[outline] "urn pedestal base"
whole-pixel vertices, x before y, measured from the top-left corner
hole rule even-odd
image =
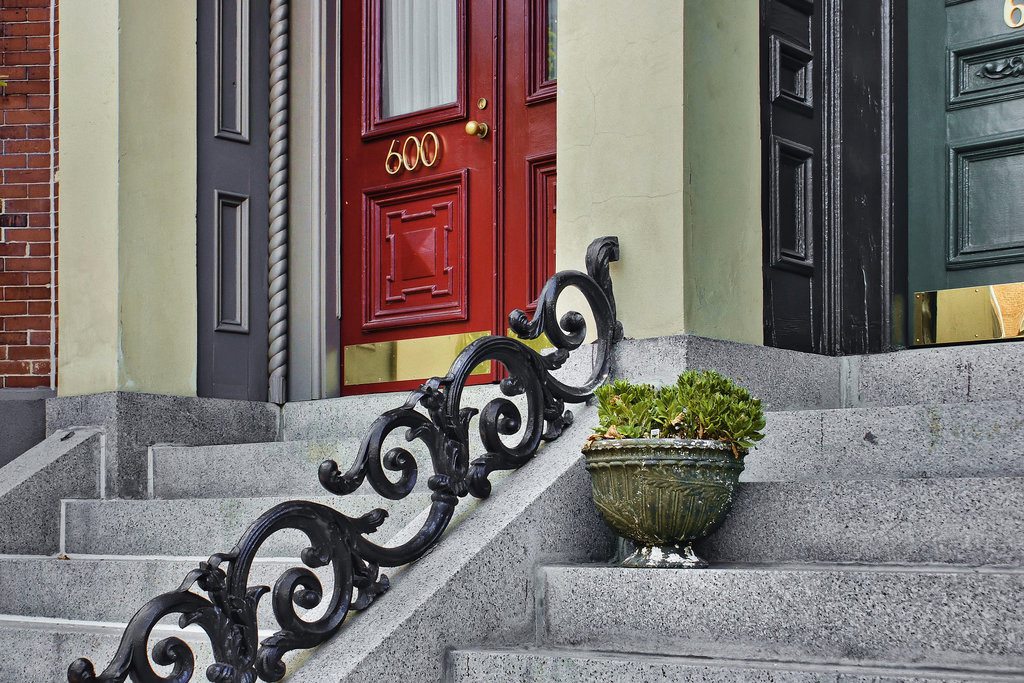
[[[640,547],[620,562],[616,566],[628,568],[672,568],[681,569],[704,568],[709,566],[707,561],[697,555],[692,548],[692,543],[683,545],[677,544],[646,546]]]

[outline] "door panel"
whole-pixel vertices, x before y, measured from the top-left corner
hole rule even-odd
[[[269,147],[269,6],[267,0],[198,0],[197,157],[198,394],[202,396],[256,400],[267,399],[267,298]]]
[[[550,275],[554,240],[554,61],[547,57],[548,3],[535,0],[499,3],[476,0],[439,0],[434,3],[405,0],[367,0],[342,5],[341,147],[341,322],[343,354],[343,394],[412,388],[429,375],[444,374],[458,350],[480,335],[504,331],[504,311],[530,303],[532,281]],[[496,379],[497,368],[480,367],[478,382]],[[425,45],[419,36],[424,33],[448,38]],[[539,41],[540,61],[527,45]]]
[[[768,345],[805,351],[822,352],[823,320],[822,185],[823,100],[822,9],[811,2],[780,2],[767,2],[762,11],[762,91],[769,96],[762,106],[765,169],[764,206],[765,243],[764,252],[765,295],[764,299],[765,341]]]
[[[960,319],[998,320],[1000,304],[1004,310],[1011,303],[1006,297],[1014,288],[992,288],[994,284],[1024,282],[1024,196],[1015,190],[1017,178],[1024,177],[1024,27],[1015,28],[1005,23],[1003,2],[972,0],[952,3],[935,0],[920,5],[921,15],[909,23],[909,111],[911,123],[909,145],[911,164],[909,208],[910,251],[909,280],[915,299],[914,344],[968,341],[1004,336],[987,323],[972,331],[948,322],[954,310]],[[947,329],[936,335],[936,324]],[[1010,335],[1017,336],[1018,324]]]

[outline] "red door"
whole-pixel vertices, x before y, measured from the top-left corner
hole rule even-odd
[[[341,42],[341,286],[343,394],[412,388],[426,377],[445,374],[455,354],[476,337],[505,332],[507,310],[530,304],[553,265],[554,159],[554,21],[544,0],[518,0],[502,3],[477,0],[368,0],[343,3]],[[494,380],[498,368],[480,367],[479,381]]]

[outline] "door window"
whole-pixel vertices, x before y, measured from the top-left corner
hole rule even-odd
[[[458,61],[457,9],[455,0],[382,0],[381,59],[380,75],[381,85],[381,116],[386,119],[453,103],[457,101]]]

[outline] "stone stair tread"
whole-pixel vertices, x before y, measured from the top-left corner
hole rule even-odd
[[[1004,670],[1024,670],[1024,572],[1012,570],[825,565],[757,567],[745,566],[699,570],[640,570],[591,565],[542,567],[543,582],[541,644],[552,647],[714,657],[724,652],[741,658],[888,666],[893,664],[953,668],[987,667]]]
[[[146,555],[195,556],[230,550],[241,535],[258,516],[278,503],[294,499],[289,497],[270,497],[156,500],[68,500],[63,502],[64,514],[63,552],[99,555]],[[306,499],[335,509],[349,516],[358,516],[380,506],[389,511],[389,516],[375,534],[387,539],[430,504],[429,494],[413,493],[399,501],[386,500],[372,492],[368,494],[310,497]],[[265,544],[263,551],[267,556],[293,556],[309,542],[299,531],[284,530]]]
[[[1024,450],[1024,401],[991,401],[972,403],[932,403],[912,406],[852,408],[766,412],[766,436],[746,458],[742,481],[857,479],[958,476],[1024,476],[1024,460],[1017,455]]]
[[[452,683],[509,683],[531,680],[600,683],[616,683],[627,680],[646,681],[694,681],[702,683],[781,682],[804,683],[896,683],[965,682],[1008,683],[1021,680],[1024,670],[1000,670],[987,668],[957,669],[905,666],[896,667],[864,666],[836,663],[815,663],[641,654],[624,652],[597,652],[540,647],[536,648],[461,648],[448,654],[448,665]]]
[[[712,535],[700,544],[698,552],[711,561],[777,563],[783,562],[944,563],[967,565],[1024,566],[1024,477],[991,478],[888,479],[809,482],[741,482],[730,515]]]

